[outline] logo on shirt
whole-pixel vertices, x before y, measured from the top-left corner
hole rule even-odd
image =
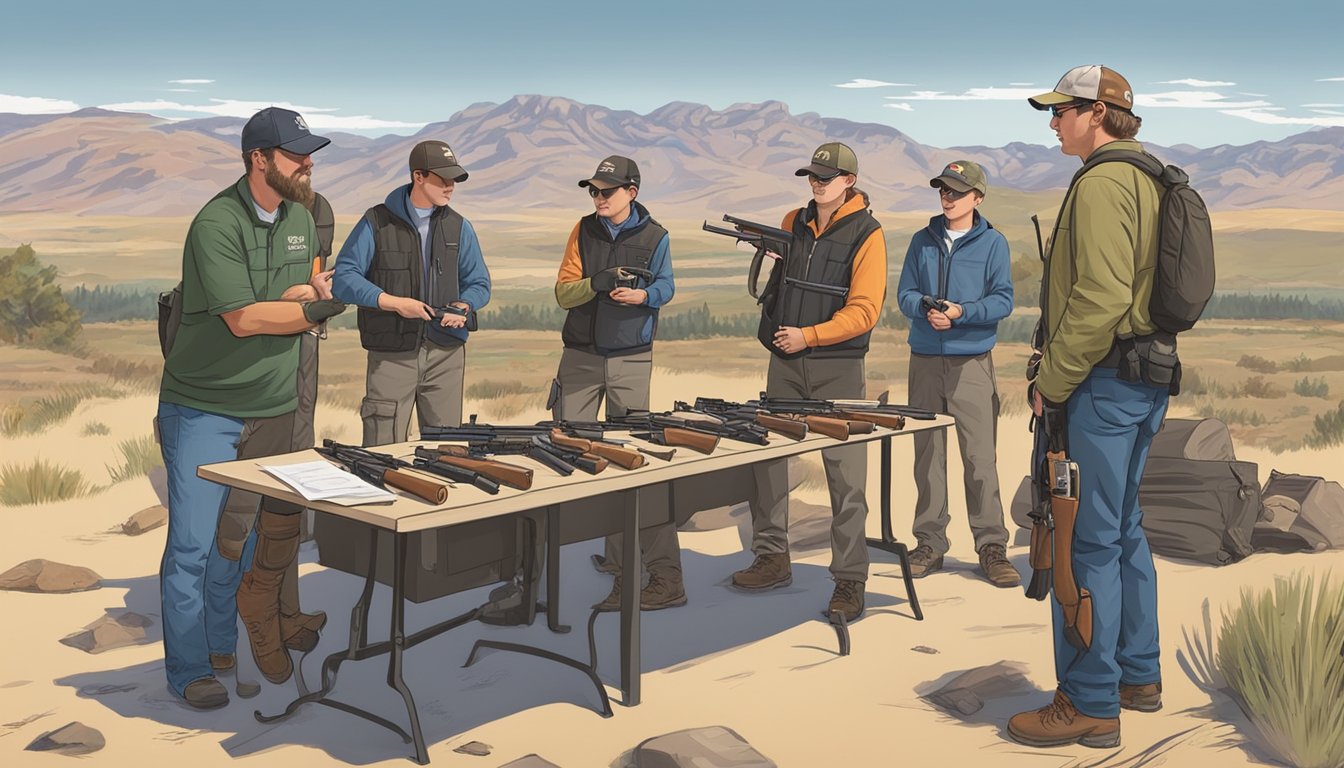
[[[306,235],[289,235],[287,238],[287,251],[307,250],[306,238]]]

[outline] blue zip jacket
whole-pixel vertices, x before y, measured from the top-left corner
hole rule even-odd
[[[949,254],[946,244],[946,218],[943,214],[932,217],[928,226],[914,235],[908,248],[898,286],[898,302],[901,312],[910,319],[909,346],[915,354],[946,356],[974,356],[990,351],[995,345],[998,322],[1012,313],[1013,305],[1013,285],[1011,280],[1009,247],[1005,237],[991,226],[987,219],[975,213],[971,230],[955,242]],[[963,313],[947,331],[935,331],[926,319],[919,300],[925,295],[944,299],[962,305]]]
[[[365,218],[361,217],[359,222],[344,242],[334,266],[332,291],[335,297],[348,304],[377,308],[379,298],[384,291],[366,278],[374,256],[374,242],[372,230]],[[478,311],[489,303],[491,290],[491,280],[473,227],[464,216],[459,241],[459,261],[458,278],[459,300]],[[415,219],[410,209],[409,196],[411,185],[406,184],[390,192],[384,202],[391,212],[415,229]],[[436,327],[433,331],[447,334],[465,342],[469,333],[464,329]]]

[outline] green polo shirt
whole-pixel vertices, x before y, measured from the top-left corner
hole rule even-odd
[[[307,284],[318,242],[313,218],[302,205],[286,201],[280,205],[275,222],[269,225],[258,218],[245,176],[235,184],[219,193],[197,214],[189,229],[183,252],[183,317],[174,345],[166,360],[159,399],[213,413],[241,418],[268,417],[293,411],[297,406],[298,335],[235,337],[220,315],[260,301],[276,301],[289,286]]]

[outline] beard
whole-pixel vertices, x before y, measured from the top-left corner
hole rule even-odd
[[[275,165],[270,163],[265,172],[265,181],[273,190],[283,198],[307,207],[314,201],[314,192],[311,186],[311,172],[300,169],[295,171],[293,175],[287,177],[280,174]]]

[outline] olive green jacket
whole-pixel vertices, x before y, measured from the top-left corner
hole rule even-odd
[[[1042,319],[1046,342],[1036,385],[1043,399],[1061,404],[1109,352],[1117,336],[1150,334],[1155,330],[1148,311],[1156,263],[1160,189],[1156,180],[1126,162],[1107,162],[1090,169],[1066,195],[1050,241],[1042,286]],[[1116,140],[1096,149],[1096,154],[1117,149],[1141,151],[1141,145],[1135,140]]]

